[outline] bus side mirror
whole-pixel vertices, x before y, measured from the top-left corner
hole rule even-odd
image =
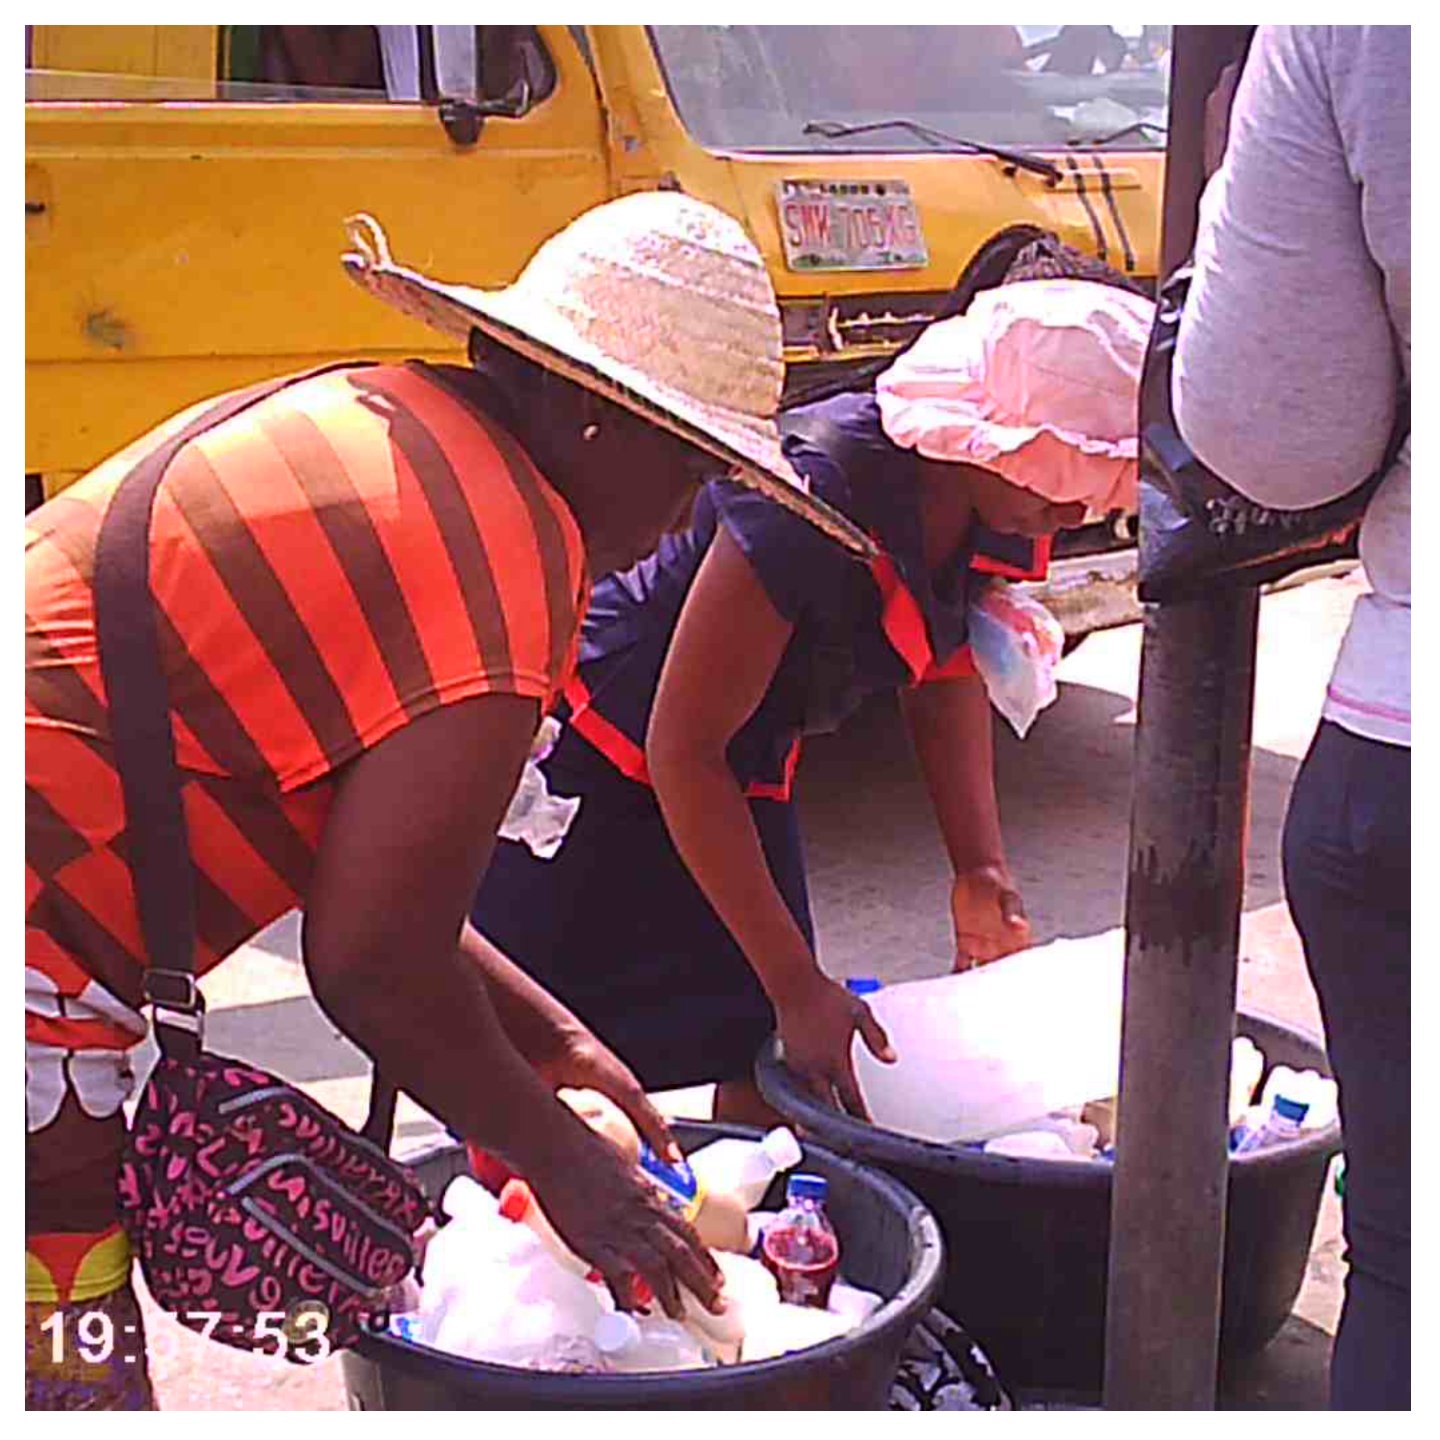
[[[478,142],[485,118],[492,116],[504,118],[520,118],[531,108],[531,89],[528,79],[522,78],[506,96],[479,102],[467,99],[444,98],[439,103],[438,112],[441,123],[452,143],[462,147],[472,146]]]

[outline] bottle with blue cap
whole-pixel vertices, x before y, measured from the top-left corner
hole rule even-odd
[[[782,1302],[825,1309],[839,1268],[840,1242],[825,1210],[829,1184],[822,1175],[793,1174],[788,1181],[785,1210],[764,1230],[760,1259],[775,1277]]]
[[[1244,1154],[1300,1137],[1309,1108],[1308,1102],[1277,1093],[1274,1097],[1269,1115],[1258,1125],[1253,1124],[1248,1116],[1232,1137],[1231,1154]]]

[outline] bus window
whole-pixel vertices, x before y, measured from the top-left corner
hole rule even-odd
[[[26,100],[225,101],[251,103],[436,103],[442,98],[510,101],[517,116],[544,100],[554,89],[557,72],[534,26],[267,26],[204,27],[153,27],[144,31],[151,44],[135,39],[141,27],[90,27],[77,64],[41,49],[26,27]],[[183,49],[169,43],[169,36],[188,35]]]

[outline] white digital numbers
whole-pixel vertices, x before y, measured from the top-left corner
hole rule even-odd
[[[228,1323],[220,1312],[192,1311],[176,1317],[205,1339],[242,1342],[263,1356],[311,1365],[327,1359],[334,1351],[328,1334],[329,1311],[322,1302],[302,1302],[288,1311],[259,1311],[250,1323]],[[42,1322],[40,1332],[49,1338],[52,1364],[63,1365],[73,1345],[73,1353],[85,1364],[103,1366],[118,1358],[129,1364],[142,1360],[144,1347],[137,1325],[117,1325],[104,1311],[85,1311],[75,1315],[57,1309]]]

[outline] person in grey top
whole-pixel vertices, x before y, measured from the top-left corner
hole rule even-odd
[[[1278,509],[1316,506],[1352,490],[1382,463],[1410,371],[1410,32],[1408,27],[1259,27],[1235,94],[1225,158],[1202,198],[1193,282],[1178,342],[1171,395],[1181,434],[1199,458],[1248,498]],[[1410,1406],[1410,449],[1408,436],[1364,514],[1359,549],[1371,592],[1359,598],[1327,692],[1322,722],[1295,784],[1283,840],[1287,895],[1322,1005],[1330,1057],[1339,1082],[1347,1159],[1345,1221],[1350,1272],[1330,1376],[1333,1409],[1396,1409]]]

